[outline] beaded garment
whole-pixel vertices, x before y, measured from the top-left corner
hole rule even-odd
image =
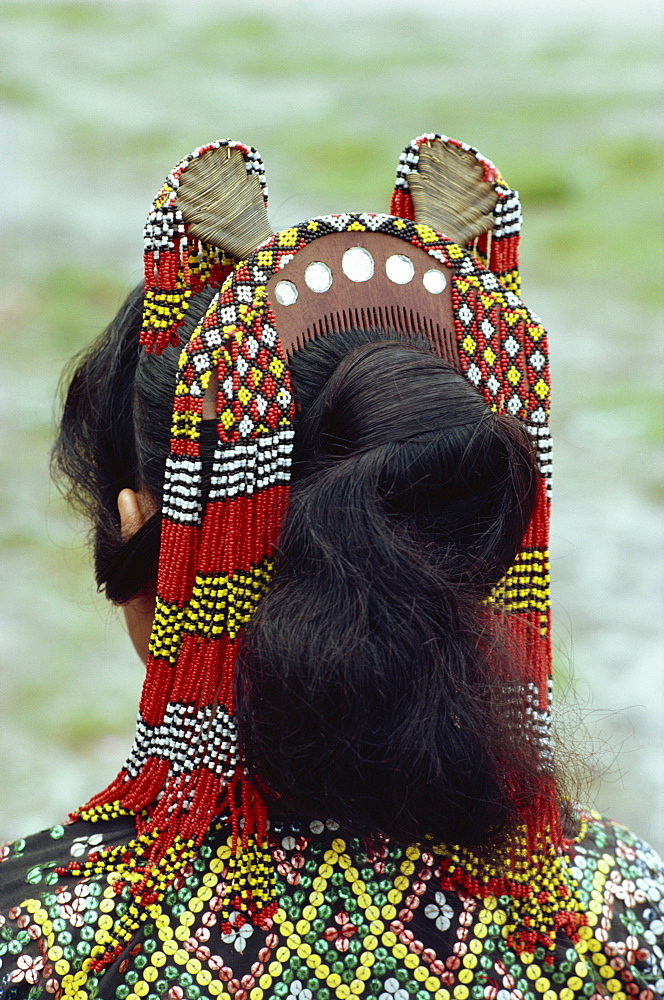
[[[365,235],[392,237],[401,258],[424,251],[434,272],[450,281],[455,347],[460,368],[493,408],[520,418],[535,442],[541,476],[536,507],[516,560],[490,598],[506,617],[524,654],[523,702],[540,740],[541,794],[529,804],[504,856],[491,869],[470,851],[448,846],[424,854],[438,894],[452,893],[491,913],[500,898],[508,900],[501,925],[509,949],[526,962],[538,951],[552,965],[562,932],[571,948],[581,948],[588,921],[581,894],[569,872],[555,798],[549,746],[551,661],[549,631],[548,552],[550,458],[548,353],[545,329],[518,297],[519,202],[492,165],[470,146],[430,133],[407,146],[400,160],[390,215],[349,214],[313,219],[271,236],[262,220],[254,225],[247,245],[243,217],[222,227],[223,239],[210,236],[210,225],[192,217],[185,181],[205,171],[206,198],[213,201],[227,164],[241,162],[255,194],[266,204],[264,170],[256,151],[237,142],[215,142],[197,150],[175,167],[153,204],[145,231],[146,299],[141,343],[151,352],[179,342],[179,331],[194,295],[206,288],[219,288],[180,356],[163,501],[157,604],[135,741],[130,756],[116,779],[75,814],[78,819],[124,835],[100,837],[92,852],[53,873],[59,879],[108,884],[111,901],[79,974],[80,997],[94,996],[91,984],[124,961],[149,921],[159,926],[173,892],[218,829],[230,832],[204,885],[215,888],[222,940],[243,940],[243,928],[269,929],[286,921],[274,879],[297,870],[298,865],[268,842],[267,807],[245,773],[234,720],[233,677],[238,641],[270,579],[273,553],[287,507],[294,407],[287,362],[267,287],[305,247],[335,234],[348,234],[362,246]],[[466,227],[463,246],[428,225],[415,180],[426,174],[419,160],[431,149],[461,152],[477,171],[479,185],[491,195],[486,225]],[[200,436],[204,404],[213,398],[218,434],[209,493],[203,506]],[[313,996],[349,996],[364,990],[328,976]],[[324,940],[350,940],[341,910]],[[400,902],[408,886],[394,881],[379,914]],[[440,976],[426,995],[451,996]],[[246,997],[288,995],[256,986]],[[397,880],[412,873],[411,858],[406,851]],[[322,856],[348,857],[344,848],[331,844]],[[299,922],[313,923],[311,895]],[[128,837],[125,817],[133,817],[135,834]],[[321,868],[311,882],[317,900],[316,880],[327,879]],[[102,995],[131,996],[148,995],[146,990]]]
[[[134,905],[129,888],[103,873],[86,878],[57,873],[55,865],[131,838],[134,824],[129,817],[94,824],[85,821],[56,827],[0,850],[0,997],[4,1000],[140,1000],[354,1000],[575,1000],[657,1000],[664,995],[664,870],[653,851],[622,827],[582,813],[579,834],[565,856],[570,878],[576,884],[586,921],[574,942],[560,932],[553,955],[543,946],[517,953],[504,938],[513,901],[508,894],[479,896],[441,888],[440,856],[431,851],[386,845],[373,853],[330,823],[314,822],[302,829],[270,829],[270,858],[277,872],[278,910],[262,924],[233,909],[226,927],[221,919],[232,840],[228,828],[213,823],[195,857],[182,871],[112,965],[97,973],[90,968],[90,951],[105,944],[114,922]]]

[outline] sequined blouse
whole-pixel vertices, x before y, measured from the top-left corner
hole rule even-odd
[[[0,869],[0,996],[6,1000],[37,998],[184,1000],[219,997],[229,1000],[344,1000],[362,996],[368,1000],[573,1000],[577,998],[654,1000],[664,995],[664,871],[656,853],[627,830],[594,814],[580,814],[580,832],[566,860],[571,881],[576,884],[587,919],[575,944],[559,932],[555,952],[514,953],[505,940],[510,897],[477,897],[440,890],[440,856],[417,847],[367,846],[330,823],[271,830],[280,909],[260,927],[235,910],[223,927],[219,918],[230,841],[227,828],[211,829],[196,858],[118,959],[98,976],[89,971],[89,953],[131,902],[126,889],[117,894],[107,875],[84,880],[55,870],[95,849],[130,840],[134,829],[127,819],[59,826],[4,847]]]

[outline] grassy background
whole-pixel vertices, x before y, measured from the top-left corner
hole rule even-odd
[[[635,0],[627,11],[581,2],[562,21],[537,2],[513,5],[469,0],[462,10],[441,0],[351,4],[304,0],[226,5],[210,3],[0,3],[0,180],[3,190],[0,403],[0,545],[0,713],[0,834],[11,836],[56,820],[115,774],[130,744],[142,672],[114,612],[93,592],[83,526],[70,518],[47,479],[56,383],[63,363],[106,323],[141,272],[141,231],[148,205],[172,164],[203,141],[230,136],[258,146],[267,164],[272,222],[276,229],[313,214],[344,210],[386,210],[399,151],[412,136],[434,129],[469,141],[494,160],[521,194],[526,220],[522,249],[524,296],[552,333],[556,450],[553,555],[557,690],[576,699],[591,733],[580,752],[601,774],[585,795],[663,847],[662,651],[661,502],[663,498],[661,392],[662,84],[655,5]]]

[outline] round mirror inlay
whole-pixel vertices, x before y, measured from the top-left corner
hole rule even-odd
[[[356,246],[348,249],[343,255],[342,260],[342,269],[347,278],[355,282],[361,282],[369,280],[373,276],[374,270],[374,262],[371,253],[363,247]]]
[[[423,277],[423,283],[426,290],[433,294],[440,294],[445,288],[447,284],[447,280],[445,275],[442,271],[435,269],[431,269],[426,271]]]
[[[305,281],[308,287],[313,291],[319,293],[325,292],[332,286],[332,273],[328,265],[322,262],[312,262],[306,268],[304,274]]]
[[[405,255],[399,254],[394,254],[387,258],[385,265],[387,277],[396,284],[408,284],[412,279],[415,271],[413,263],[410,258]]]
[[[294,304],[298,297],[298,292],[297,288],[293,282],[286,280],[280,280],[275,287],[275,296],[280,305],[287,306]]]

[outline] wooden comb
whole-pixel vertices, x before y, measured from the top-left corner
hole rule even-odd
[[[277,330],[287,357],[313,339],[353,327],[391,329],[407,338],[423,335],[429,340],[435,353],[456,367],[460,366],[454,323],[451,293],[452,271],[423,250],[401,239],[383,233],[348,231],[322,236],[303,248],[277,273],[267,281],[267,295],[275,317]]]

